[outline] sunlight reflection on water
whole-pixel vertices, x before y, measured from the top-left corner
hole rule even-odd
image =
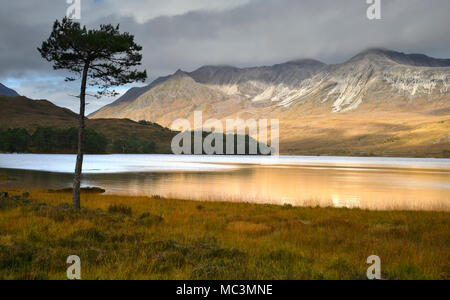
[[[302,206],[328,206],[369,209],[450,210],[450,159],[364,158],[322,157],[282,157],[275,159],[271,157],[185,156],[161,155],[86,155],[83,179],[83,186],[98,186],[106,189],[109,194],[159,196],[208,201],[225,201],[267,203],[282,205],[288,204]],[[31,188],[57,188],[71,186],[71,174],[75,160],[74,155],[18,155],[0,154],[0,173],[6,173],[18,180],[1,185]]]

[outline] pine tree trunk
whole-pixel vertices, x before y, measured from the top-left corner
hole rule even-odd
[[[85,132],[85,106],[86,86],[87,76],[89,65],[87,62],[84,67],[80,95],[80,109],[79,118],[78,141],[78,148],[76,164],[74,176],[73,189],[73,209],[77,210],[81,210],[80,192],[81,178],[83,159],[84,152]]]

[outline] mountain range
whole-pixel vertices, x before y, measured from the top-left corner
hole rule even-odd
[[[192,121],[194,111],[203,111],[203,119],[212,118],[222,120],[238,117],[244,119],[276,118],[280,120],[280,152],[285,154],[363,155],[406,156],[448,156],[450,152],[450,59],[439,59],[420,54],[409,54],[383,49],[369,49],[358,54],[341,64],[328,64],[312,59],[301,59],[271,66],[244,68],[228,66],[204,66],[192,72],[178,71],[172,75],[158,78],[148,86],[131,89],[114,102],[91,114],[89,118],[123,118],[152,121],[168,127],[177,118],[186,118]]]
[[[379,49],[370,49],[355,56],[343,64],[329,65],[313,59],[298,60],[267,67],[239,68],[228,66],[204,66],[192,72],[177,71],[174,75],[159,78],[146,87],[131,89],[116,101],[91,114],[92,118],[103,117],[129,118],[135,120],[149,120],[169,126],[173,120],[181,117],[190,118],[194,110],[201,110],[209,116],[221,119],[243,115],[255,115],[259,118],[268,115],[284,119],[293,111],[298,114],[336,113],[356,110],[370,106],[382,110],[391,109],[395,107],[409,110],[422,109],[426,106],[447,106],[450,92],[450,59],[437,59],[419,54],[409,54]]]

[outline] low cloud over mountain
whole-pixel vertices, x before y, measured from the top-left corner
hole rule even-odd
[[[381,111],[398,109],[415,110],[431,106],[436,107],[444,107],[449,105],[450,86],[450,59],[437,59],[419,54],[409,54],[379,49],[371,49],[360,53],[342,64],[330,65],[311,59],[291,61],[267,67],[239,68],[228,66],[204,66],[192,72],[178,71],[171,76],[159,78],[147,87],[131,89],[122,97],[91,115],[95,118],[106,117],[125,118],[154,121],[168,126],[178,118],[191,118],[195,110],[201,110],[211,117],[222,119],[229,117],[248,114],[259,117],[268,115],[282,119],[288,118],[293,111],[304,114],[345,112],[370,107]]]

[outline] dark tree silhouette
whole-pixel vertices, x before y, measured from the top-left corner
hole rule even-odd
[[[52,63],[55,70],[62,69],[70,71],[76,77],[67,77],[65,81],[73,81],[81,78],[80,101],[78,140],[78,152],[75,170],[73,188],[73,208],[77,210],[81,209],[80,198],[80,183],[84,151],[85,129],[85,103],[87,85],[92,86],[97,92],[94,96],[99,97],[103,95],[116,95],[115,91],[109,88],[137,81],[146,81],[146,71],[141,72],[133,68],[141,64],[142,56],[140,52],[143,48],[134,42],[134,36],[128,33],[119,33],[119,26],[101,25],[99,29],[90,30],[65,17],[61,22],[56,20],[49,38],[45,41],[38,50],[43,58]]]

